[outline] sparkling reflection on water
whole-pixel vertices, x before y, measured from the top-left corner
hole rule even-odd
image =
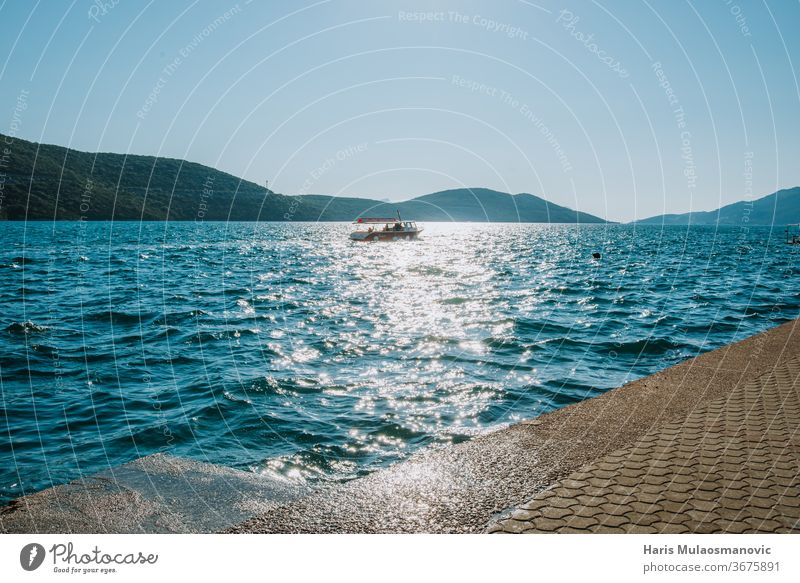
[[[348,224],[279,224],[44,223],[7,225],[2,232],[0,296],[4,307],[0,329],[1,429],[11,439],[0,445],[0,496],[5,499],[159,451],[250,469],[285,480],[350,479],[405,457],[422,447],[452,443],[579,400],[797,316],[800,287],[795,276],[798,252],[766,229],[527,225],[428,224],[420,241],[364,244],[348,241]]]

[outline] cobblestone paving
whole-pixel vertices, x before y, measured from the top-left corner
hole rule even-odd
[[[780,364],[773,370],[694,410],[684,420],[665,424],[649,432],[633,444],[613,452],[580,469],[489,525],[488,532],[516,533],[541,532],[579,533],[597,532],[658,533],[709,533],[800,532],[800,358],[793,358]]]

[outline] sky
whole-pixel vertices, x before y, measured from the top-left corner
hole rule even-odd
[[[800,34],[800,1],[516,1],[257,1],[7,0],[0,4],[0,133],[81,150],[153,155],[191,160],[263,184],[285,194],[327,194],[399,200],[450,188],[485,187],[512,193],[529,192],[559,204],[618,221],[693,210],[710,210],[731,202],[754,199],[800,183]]]

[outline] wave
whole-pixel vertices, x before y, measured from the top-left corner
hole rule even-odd
[[[481,341],[481,344],[488,348],[489,348],[496,352],[500,352],[504,353],[509,352],[516,353],[514,352],[521,353],[524,349],[522,343],[517,338],[501,336],[497,337],[487,337]]]
[[[26,287],[21,287],[17,289],[17,294],[20,296],[26,297],[34,295],[48,295],[48,290],[37,289]]]
[[[6,330],[11,333],[18,334],[26,334],[42,333],[50,330],[50,327],[36,324],[30,320],[25,322],[14,322],[7,327]]]
[[[602,393],[603,389],[584,383],[567,378],[567,379],[552,380],[536,387],[537,391],[542,393],[545,402],[554,408],[558,408],[572,403],[596,396]]]
[[[246,391],[271,394],[284,394],[288,393],[301,394],[308,394],[321,393],[325,390],[335,390],[336,387],[330,386],[324,386],[315,378],[276,378],[272,376],[266,376],[242,383],[248,387]]]
[[[452,298],[448,298],[443,300],[439,300],[440,305],[461,305],[475,300],[474,298],[454,297]]]
[[[448,270],[434,266],[426,265],[416,266],[409,268],[409,273],[427,276],[439,276],[452,274],[452,272]]]
[[[199,319],[211,316],[210,312],[200,309],[196,309],[192,310],[188,310],[163,313],[157,316],[152,323],[162,326],[167,326],[190,322]]]
[[[222,393],[224,399],[233,402],[251,405],[253,404],[252,400],[245,397],[240,397],[227,390]]]
[[[595,344],[588,343],[590,347],[595,347],[601,351],[606,351],[609,353],[613,353],[630,355],[637,354],[660,355],[670,351],[683,349],[687,348],[686,344],[662,337],[656,338],[642,338],[618,342],[603,342]]]
[[[182,341],[186,344],[190,345],[212,343],[223,340],[230,339],[239,339],[245,337],[256,336],[260,336],[260,330],[256,328],[230,328],[221,330],[195,330],[188,332],[183,336]],[[261,346],[260,350],[271,355],[278,355],[275,351],[270,350],[265,346]]]
[[[545,335],[564,336],[568,334],[572,331],[573,327],[556,323],[550,320],[542,321],[537,321],[524,318],[518,318],[515,323],[515,330],[522,335]]]
[[[84,321],[104,322],[118,324],[137,324],[151,321],[155,317],[155,313],[141,312],[128,312],[113,310],[104,310],[85,313],[83,316]]]
[[[568,359],[576,360],[583,357],[584,353],[630,355],[660,355],[670,351],[690,348],[687,344],[664,337],[642,338],[628,340],[612,341],[604,340],[596,341],[564,337],[560,337],[541,341],[526,347],[530,350],[539,351],[543,350],[556,351]]]
[[[403,443],[412,443],[416,441],[422,440],[429,436],[425,433],[397,423],[386,423],[381,427],[369,433],[369,437],[373,440],[381,441],[386,439],[397,440]]]
[[[203,365],[204,360],[183,354],[177,354],[179,355],[164,356],[156,358],[148,358],[146,363],[150,366],[166,365],[170,366],[193,365],[198,366]]]

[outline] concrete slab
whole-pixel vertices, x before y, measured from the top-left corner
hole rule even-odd
[[[145,457],[90,477],[20,498],[0,511],[0,531],[8,533],[177,533],[216,532],[307,493],[306,489],[228,468],[160,454]]]

